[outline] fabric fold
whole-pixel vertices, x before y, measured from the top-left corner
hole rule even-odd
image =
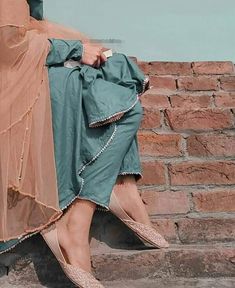
[[[115,121],[118,119],[134,105],[138,99],[138,95],[143,92],[144,87],[145,75],[141,72],[136,64],[123,54],[119,53],[114,53],[112,57],[111,57],[98,69],[85,65],[81,67],[80,73],[84,80],[83,91],[83,101],[87,114],[89,127],[95,127],[107,124],[109,122]]]

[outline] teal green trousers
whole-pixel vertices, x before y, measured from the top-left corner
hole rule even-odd
[[[108,208],[109,203],[112,190],[118,176],[118,175],[129,174],[134,174],[136,179],[137,180],[141,178],[141,167],[139,155],[137,138],[136,134],[139,128],[143,113],[143,109],[139,100],[132,109],[127,112],[118,120],[114,123],[115,127],[115,133],[111,142],[105,150],[92,164],[87,166],[80,174],[85,181],[84,185],[78,197],[87,199],[99,204],[101,203]]]

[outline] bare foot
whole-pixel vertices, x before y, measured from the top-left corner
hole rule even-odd
[[[83,200],[79,199],[76,203],[72,204],[59,221],[57,221],[58,236],[58,240],[65,258],[67,262],[74,266],[77,266],[88,272],[91,272],[91,258],[89,240],[89,234],[90,226],[92,218],[96,205],[96,204],[92,202],[87,200]]]
[[[124,211],[132,218],[136,221],[150,226],[153,227],[144,203],[143,202],[137,188],[135,177],[134,175],[123,175],[118,177],[117,181],[114,187],[115,194],[118,199],[119,202]]]

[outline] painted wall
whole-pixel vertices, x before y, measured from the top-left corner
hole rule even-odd
[[[128,0],[45,0],[44,9],[46,18],[74,27],[96,39],[106,39],[121,40],[121,43],[104,44],[107,46],[129,55],[137,56],[140,60],[179,61],[210,60],[231,60],[235,62],[235,0],[229,0],[148,0],[142,1]]]

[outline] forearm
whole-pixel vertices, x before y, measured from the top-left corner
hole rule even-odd
[[[70,59],[80,61],[82,57],[83,51],[83,45],[81,41],[79,40],[67,40],[57,39],[51,38],[53,39],[47,39],[49,40],[51,45],[49,55],[48,53],[46,64],[49,65],[53,65],[62,63]]]

